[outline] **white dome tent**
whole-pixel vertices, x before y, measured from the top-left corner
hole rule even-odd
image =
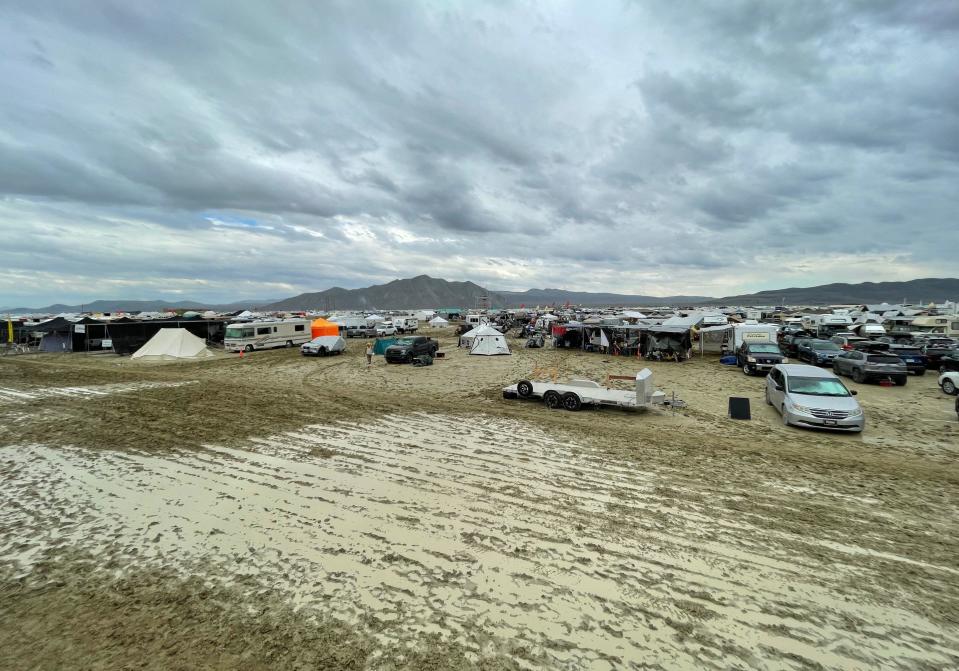
[[[188,360],[197,360],[215,355],[207,349],[205,341],[182,328],[161,328],[153,337],[132,355],[131,359],[142,359],[146,361]]]
[[[487,356],[498,355],[507,355],[511,354],[505,337],[502,333],[487,325],[482,325],[469,333],[473,333],[472,340],[470,346],[470,354]]]

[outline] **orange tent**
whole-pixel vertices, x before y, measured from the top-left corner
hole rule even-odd
[[[311,337],[316,338],[322,336],[335,336],[339,335],[339,326],[335,323],[326,320],[322,318],[316,318],[311,324]]]

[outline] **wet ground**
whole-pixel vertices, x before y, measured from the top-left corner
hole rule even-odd
[[[858,385],[869,426],[862,437],[784,428],[762,401],[762,381],[709,361],[653,365],[656,385],[689,401],[686,411],[549,411],[537,403],[502,400],[498,389],[541,368],[598,379],[639,369],[637,361],[550,350],[517,350],[513,357],[471,358],[447,342],[448,358],[427,369],[377,364],[367,370],[358,351],[331,359],[304,359],[291,350],[223,358],[201,364],[143,365],[106,357],[42,356],[0,361],[0,650],[0,664],[56,668],[72,658],[96,667],[199,668],[861,668],[938,669],[959,666],[959,570],[956,535],[959,433],[933,377],[912,378],[904,389]],[[752,398],[753,421],[739,423],[724,417],[730,394]]]

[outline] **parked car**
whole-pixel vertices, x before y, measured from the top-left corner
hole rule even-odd
[[[375,326],[375,337],[384,337],[396,335],[397,331],[396,327],[390,322],[381,322]]]
[[[927,360],[927,366],[938,370],[942,364],[942,359],[946,357],[952,357],[959,356],[959,352],[950,344],[941,342],[937,343],[926,343],[922,348],[922,351]]]
[[[804,341],[810,339],[810,336],[805,332],[793,334],[788,334],[783,337],[780,343],[782,352],[786,356],[796,356],[798,353],[798,347]]]
[[[943,392],[949,395],[956,395],[959,390],[959,372],[953,371],[941,374],[938,379],[938,383]]]
[[[831,366],[832,362],[842,351],[838,345],[830,340],[814,339],[808,339],[800,342],[797,348],[798,352],[798,359],[804,360],[813,365],[822,365]]]
[[[435,356],[440,344],[436,340],[423,336],[407,336],[399,338],[393,345],[391,345],[385,349],[385,358],[387,362],[394,363],[412,363],[416,357],[426,355]]]
[[[916,347],[905,345],[891,345],[887,353],[899,357],[906,365],[908,371],[918,376],[924,375],[927,369],[927,359],[920,349]]]
[[[301,346],[301,354],[305,356],[326,356],[334,354],[340,354],[346,349],[346,343],[343,337],[339,336],[320,336]]]
[[[868,339],[851,334],[838,334],[833,336],[830,340],[839,346],[843,350],[847,351],[855,348],[855,344],[861,342],[866,342]]]
[[[954,351],[953,353],[944,355],[939,359],[939,372],[942,373],[953,371],[959,371],[959,351]]]
[[[746,375],[765,374],[776,364],[787,362],[777,344],[773,343],[744,342],[737,351],[737,362]]]
[[[864,413],[854,397],[857,392],[849,390],[833,372],[814,366],[795,364],[780,364],[773,367],[766,379],[765,401],[779,412],[785,426],[802,426],[843,430],[853,432],[861,432],[865,426]]]
[[[907,382],[908,370],[905,363],[897,357],[887,353],[872,353],[856,350],[852,350],[843,353],[833,360],[833,369],[836,374],[851,376],[856,383],[864,383],[871,380],[892,379],[895,384],[903,387]]]

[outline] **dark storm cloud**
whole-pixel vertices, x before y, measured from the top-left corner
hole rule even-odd
[[[248,277],[261,278],[265,291],[320,289],[330,283],[357,285],[424,272],[511,288],[564,283],[587,288],[656,292],[643,282],[680,273],[691,283],[722,272],[731,293],[747,282],[784,276],[788,254],[822,259],[826,275],[850,268],[851,240],[870,240],[859,248],[877,260],[895,252],[911,273],[946,274],[956,244],[954,187],[959,171],[959,3],[923,0],[800,3],[724,0],[689,6],[663,0],[622,5],[556,4],[280,3],[36,3],[0,8],[0,227],[17,241],[0,250],[0,266],[25,270],[36,258],[81,275],[86,267],[108,267],[119,283],[143,281],[142,290],[172,282],[213,296]],[[318,257],[343,261],[340,267],[315,264]],[[702,285],[671,289],[703,294]],[[133,253],[131,238],[148,251]]]

